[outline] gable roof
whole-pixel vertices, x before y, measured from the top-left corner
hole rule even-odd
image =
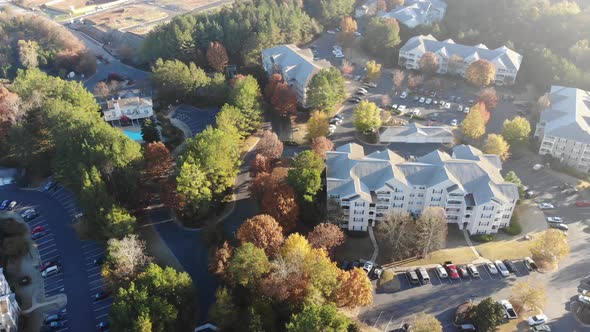
[[[421,35],[410,38],[400,49],[401,52],[411,52],[417,49],[423,52],[430,52],[437,53],[440,49],[444,48],[449,58],[453,55],[457,55],[467,60],[472,61],[479,59],[485,59],[500,67],[504,67],[513,70],[519,70],[523,56],[505,46],[490,50],[485,45],[481,44],[474,46],[463,45],[454,43],[452,40],[439,41],[431,35]]]
[[[271,48],[263,49],[262,54],[263,58],[270,58],[282,71],[288,75],[290,79],[294,79],[303,86],[306,86],[307,84],[316,73],[323,69],[328,69],[331,65],[327,60],[314,61],[312,52],[308,49],[301,49],[293,44],[285,44]]]
[[[541,114],[540,121],[545,123],[544,130],[544,134],[572,140],[588,144],[590,144],[590,92],[575,88],[556,86],[552,86],[549,96],[550,102],[550,107],[544,110]]]
[[[392,126],[384,127],[384,130],[380,134],[380,139],[382,142],[391,140],[392,138],[401,136],[408,137],[448,137],[452,138],[453,136],[452,130],[448,127],[444,126],[424,126],[414,122],[404,126]]]
[[[416,26],[430,23],[428,17],[428,13],[433,9],[440,11],[445,11],[447,5],[444,1],[438,0],[407,0],[403,6],[398,6],[389,12],[379,15],[383,18],[393,18],[397,20],[401,23],[409,27],[416,27]]]

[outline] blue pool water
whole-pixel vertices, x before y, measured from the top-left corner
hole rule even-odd
[[[141,133],[142,132],[131,131],[127,130],[123,130],[123,132],[126,136],[135,141],[140,141],[143,139]]]

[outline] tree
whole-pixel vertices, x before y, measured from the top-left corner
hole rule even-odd
[[[233,85],[229,97],[229,103],[242,111],[246,120],[248,131],[252,131],[259,126],[262,116],[262,110],[260,102],[260,89],[257,80],[252,76],[243,76],[239,75],[233,78]]]
[[[431,52],[427,52],[422,55],[422,56],[419,61],[419,66],[421,71],[425,73],[430,75],[434,74],[438,71],[439,67],[439,64],[437,56],[433,53]]]
[[[211,259],[209,266],[209,271],[214,274],[218,276],[223,276],[233,254],[234,249],[226,240],[221,247],[217,248],[214,255]]]
[[[374,132],[381,127],[381,112],[375,103],[370,102],[366,101],[362,101],[354,108],[354,125],[357,130],[365,134]]]
[[[344,243],[344,233],[338,225],[334,224],[324,223],[320,223],[314,227],[313,231],[308,234],[307,237],[310,244],[315,248],[321,248],[325,250],[329,253],[333,253],[334,249]]]
[[[510,120],[505,120],[503,126],[502,131],[502,135],[508,142],[513,143],[521,143],[526,141],[531,131],[530,124],[527,119],[523,117],[518,116]]]
[[[321,189],[321,173],[324,167],[323,160],[316,154],[310,150],[306,150],[297,155],[292,162],[293,166],[288,172],[287,180],[300,195],[302,195],[303,199],[308,202],[312,202],[316,194]]]
[[[313,77],[308,87],[307,96],[307,105],[312,108],[327,112],[332,112],[337,104],[341,103],[346,98],[344,79],[338,69],[334,67],[327,69],[323,69],[315,75]]]
[[[312,139],[312,140],[318,137],[324,137],[327,135],[329,127],[328,115],[324,112],[318,111],[314,111],[311,115],[307,123],[308,131],[308,137]]]
[[[284,240],[282,228],[276,220],[272,216],[261,214],[253,217],[247,220],[240,227],[237,232],[237,237],[241,242],[243,244],[248,242],[253,244],[259,248],[264,250],[267,256],[274,257],[278,252]]]
[[[170,172],[173,166],[174,161],[170,152],[166,146],[161,142],[154,142],[146,145],[144,149],[144,158],[146,162],[145,170],[148,177],[152,180],[155,180],[167,176]]]
[[[373,60],[371,60],[366,63],[366,79],[373,81],[374,81],[380,78],[381,72],[382,67],[381,64],[377,63]]]
[[[421,75],[410,73],[407,80],[408,86],[410,89],[414,90],[418,88],[423,82],[423,76]]]
[[[505,175],[504,180],[507,182],[513,183],[517,185],[519,193],[519,197],[520,195],[522,197],[525,193],[525,187],[522,183],[522,182],[519,178],[514,171],[510,171]]]
[[[464,63],[464,59],[460,56],[456,54],[453,54],[449,59],[447,67],[447,73],[455,75],[459,75],[465,64]]]
[[[211,82],[205,71],[198,67],[192,62],[186,64],[179,60],[166,60],[158,59],[152,69],[152,81],[158,91],[159,96],[164,98],[168,102],[176,102],[176,100],[190,100],[194,98],[198,89],[206,87]]]
[[[400,89],[401,89],[403,82],[405,78],[405,74],[402,70],[398,69],[394,69],[393,74],[393,82],[395,89],[399,90]]]
[[[136,218],[128,213],[128,211],[121,207],[117,206],[113,206],[110,211],[106,214],[105,219],[105,223],[103,226],[103,235],[108,238],[121,238],[133,232],[135,228],[136,224]]]
[[[382,19],[376,16],[370,19],[365,32],[364,45],[367,50],[374,55],[382,55],[384,58],[393,57],[397,46],[401,43],[400,32],[400,28],[396,19]]]
[[[474,323],[478,330],[482,332],[489,332],[494,331],[497,326],[501,324],[504,320],[505,312],[501,304],[492,299],[493,298],[488,297],[483,300],[477,305],[471,308],[468,314],[468,320]]]
[[[159,182],[160,188],[160,199],[163,205],[171,209],[175,210],[180,209],[184,207],[186,203],[182,197],[178,194],[177,189],[177,183],[175,178],[170,179],[164,179]]]
[[[388,10],[390,10],[398,7],[399,6],[403,6],[405,2],[405,0],[387,0]]]
[[[323,159],[325,160],[326,158],[326,152],[331,151],[332,151],[334,146],[333,142],[324,136],[320,136],[312,139],[311,149],[319,156]]]
[[[385,259],[394,260],[399,260],[411,257],[417,255],[416,245],[417,241],[416,230],[416,224],[410,215],[405,212],[395,212],[390,214],[387,218],[376,225],[375,234],[383,253],[389,256]]]
[[[261,277],[270,271],[270,263],[263,249],[258,248],[253,244],[248,242],[243,244],[235,250],[234,254],[229,263],[226,269],[226,277],[229,283],[235,285],[240,285],[246,287],[255,287],[259,281]]]
[[[480,113],[483,119],[484,123],[486,125],[491,117],[491,115],[486,106],[485,103],[479,101],[473,105],[471,109],[472,110],[474,110]]]
[[[8,89],[1,85],[0,86],[0,138],[5,140],[8,133],[8,129],[13,125],[22,120],[25,114],[24,107],[21,107],[21,101],[18,95],[9,91]]]
[[[294,189],[290,185],[278,182],[280,183],[271,183],[271,186],[262,194],[261,205],[262,211],[270,215],[276,219],[282,227],[284,232],[287,233],[294,229],[299,213],[299,207],[297,203]]]
[[[270,173],[272,169],[271,163],[269,159],[263,155],[258,153],[257,153],[255,157],[251,162],[250,167],[250,175],[253,179],[254,178],[259,174],[264,173]]]
[[[296,113],[297,107],[297,103],[298,103],[296,94],[288,84],[283,82],[278,84],[274,90],[271,100],[273,106],[275,111],[278,115],[285,116]]]
[[[213,194],[211,189],[212,185],[207,178],[207,174],[197,164],[186,161],[182,165],[176,178],[177,185],[176,188],[177,192],[182,198],[182,200],[196,208],[204,208],[206,211],[213,197]]]
[[[31,68],[38,67],[39,64],[38,59],[38,52],[39,46],[37,42],[32,40],[27,41],[23,40],[19,40],[17,44],[18,48],[18,59],[21,66],[25,68]]]
[[[418,230],[417,246],[422,257],[426,257],[431,252],[444,248],[447,240],[448,226],[444,209],[440,207],[427,207],[422,213],[416,222]]]
[[[96,85],[93,91],[95,95],[100,97],[106,100],[109,95],[110,95],[111,91],[111,90],[108,84],[104,81],[99,81]]]
[[[423,312],[418,314],[413,317],[410,324],[412,327],[412,331],[421,332],[442,332],[442,326],[440,322],[432,315],[426,314]]]
[[[546,289],[545,285],[535,280],[529,279],[529,280],[517,282],[512,288],[511,302],[514,306],[515,310],[520,314],[526,313],[526,309],[533,309],[537,308],[541,309],[545,306],[547,299]]]
[[[352,17],[348,16],[343,16],[340,22],[340,26],[342,30],[342,32],[347,33],[353,33],[357,31],[357,23]]]
[[[148,118],[148,119],[144,120],[144,121],[141,126],[141,134],[144,141],[144,142],[149,143],[156,142],[161,140],[159,131],[156,125],[152,120]]]
[[[216,41],[210,43],[209,47],[206,54],[207,60],[210,66],[215,70],[219,72],[223,72],[228,63],[228,58],[226,50],[224,46],[220,42]]]
[[[349,61],[345,59],[343,59],[340,69],[343,75],[351,75],[354,71],[355,68],[353,64]]]
[[[490,84],[494,81],[496,73],[495,66],[489,61],[484,59],[480,59],[471,63],[468,67],[466,71],[466,77],[469,82],[474,85],[481,87],[486,86]]]
[[[549,229],[539,236],[531,243],[530,248],[531,253],[534,260],[544,265],[548,265],[550,266],[557,263],[568,254],[570,249],[567,240],[567,235],[559,230],[553,229]]]
[[[107,258],[102,271],[102,275],[109,281],[112,286],[122,285],[123,287],[136,278],[139,273],[143,271],[152,260],[146,253],[147,251],[145,241],[141,239],[135,234],[130,234],[120,240],[113,238],[108,241],[107,252]]]
[[[494,110],[496,108],[498,101],[498,97],[496,91],[494,87],[487,87],[489,88],[484,88],[480,90],[477,100],[478,102],[482,102],[484,103],[487,110],[490,111]]]
[[[239,310],[234,303],[234,301],[229,291],[226,287],[220,287],[215,291],[215,296],[216,300],[210,309],[210,316],[213,321],[220,327],[225,329],[235,326],[237,319],[236,313]]]
[[[271,100],[273,95],[274,95],[275,88],[281,83],[283,83],[283,78],[281,74],[279,73],[273,73],[269,78],[268,84],[266,85],[265,92],[266,97],[269,101]]]
[[[335,332],[346,332],[351,321],[345,316],[339,313],[333,304],[329,304],[319,305],[313,304],[311,305],[306,305],[300,313],[294,313],[286,327],[287,332],[312,331]]]
[[[478,110],[474,110],[472,109],[465,118],[461,124],[462,131],[464,135],[468,137],[473,139],[477,139],[481,137],[485,134],[485,122],[481,114]]]
[[[224,104],[220,110],[216,117],[216,122],[217,128],[225,132],[230,132],[236,129],[241,139],[247,136],[250,130],[249,124],[245,114],[237,107],[228,104]]]
[[[510,145],[506,141],[501,135],[493,134],[489,134],[486,139],[484,145],[484,153],[497,155],[504,161],[508,159],[510,155],[509,151]]]
[[[262,135],[258,144],[259,155],[260,154],[264,156],[272,162],[280,158],[283,152],[283,143],[279,139],[276,133],[269,130],[265,130]]]
[[[343,307],[354,308],[360,306],[366,306],[372,304],[373,300],[373,288],[370,280],[366,272],[360,268],[355,268],[349,271],[341,271],[339,275],[339,280],[340,286],[336,294],[336,302],[339,307]]]

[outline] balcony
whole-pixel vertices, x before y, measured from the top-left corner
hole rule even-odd
[[[447,201],[447,205],[462,205],[462,202],[460,201],[449,200],[451,201]]]

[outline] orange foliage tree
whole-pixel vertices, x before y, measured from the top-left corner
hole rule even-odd
[[[344,243],[344,233],[337,224],[324,223],[320,223],[314,227],[313,231],[309,233],[307,237],[310,244],[315,248],[320,248],[325,249],[328,253],[333,254],[334,249]]]
[[[222,246],[222,247],[217,248],[214,254],[211,258],[210,262],[209,267],[210,272],[221,277],[224,273],[225,269],[228,265],[233,254],[233,248],[226,240]]]
[[[272,187],[265,190],[262,196],[261,207],[262,211],[270,215],[276,219],[283,228],[284,232],[289,233],[295,228],[299,213],[299,207],[296,200],[296,194],[293,188],[287,183],[270,181]]]
[[[485,124],[487,124],[491,116],[490,112],[487,109],[485,103],[481,102],[477,102],[472,108],[472,110],[474,110],[478,111],[481,115],[483,119]]]
[[[495,66],[489,61],[484,59],[480,59],[471,63],[468,67],[466,73],[466,77],[469,82],[476,86],[484,87],[490,84],[494,81],[496,72]]]
[[[279,84],[283,82],[283,78],[281,74],[277,73],[273,73],[269,78],[269,81],[265,89],[265,95],[267,98],[267,100],[271,100],[275,90],[278,85]]]
[[[295,93],[292,89],[288,84],[283,82],[278,84],[275,88],[273,94],[271,98],[271,103],[274,107],[274,111],[279,115],[284,116],[295,113],[297,109],[297,98]]]
[[[207,60],[210,66],[218,72],[222,72],[228,64],[228,58],[226,50],[224,46],[220,42],[216,41],[210,43],[209,47],[206,54]]]
[[[332,150],[334,146],[333,142],[324,136],[320,136],[312,139],[311,149],[323,159],[327,158],[326,157],[326,152]]]
[[[172,156],[170,152],[165,145],[161,142],[154,142],[148,144],[145,148],[144,153],[144,157],[146,161],[146,165],[145,167],[147,176],[151,179],[157,179],[166,176],[170,171],[173,165],[173,160]]]
[[[250,176],[254,178],[259,174],[262,173],[270,173],[271,171],[271,164],[269,159],[268,161],[268,158],[261,154],[256,154],[255,158],[251,161],[250,168]]]
[[[487,110],[490,111],[494,110],[496,108],[498,101],[498,97],[496,91],[494,87],[488,87],[483,89],[479,92],[479,94],[477,100],[478,102],[482,102],[484,103]]]
[[[425,73],[429,74],[433,74],[436,73],[439,67],[438,59],[434,53],[430,52],[425,52],[427,53],[424,53],[419,61],[420,70]]]
[[[339,275],[340,286],[336,294],[336,304],[340,307],[354,308],[358,306],[365,306],[371,304],[373,301],[373,292],[372,285],[365,271],[359,268],[355,268],[350,271],[342,271]]]
[[[268,257],[274,257],[278,252],[284,240],[282,228],[276,220],[271,215],[262,214],[253,217],[245,221],[240,227],[237,232],[237,238],[243,243],[249,242],[264,250]]]

